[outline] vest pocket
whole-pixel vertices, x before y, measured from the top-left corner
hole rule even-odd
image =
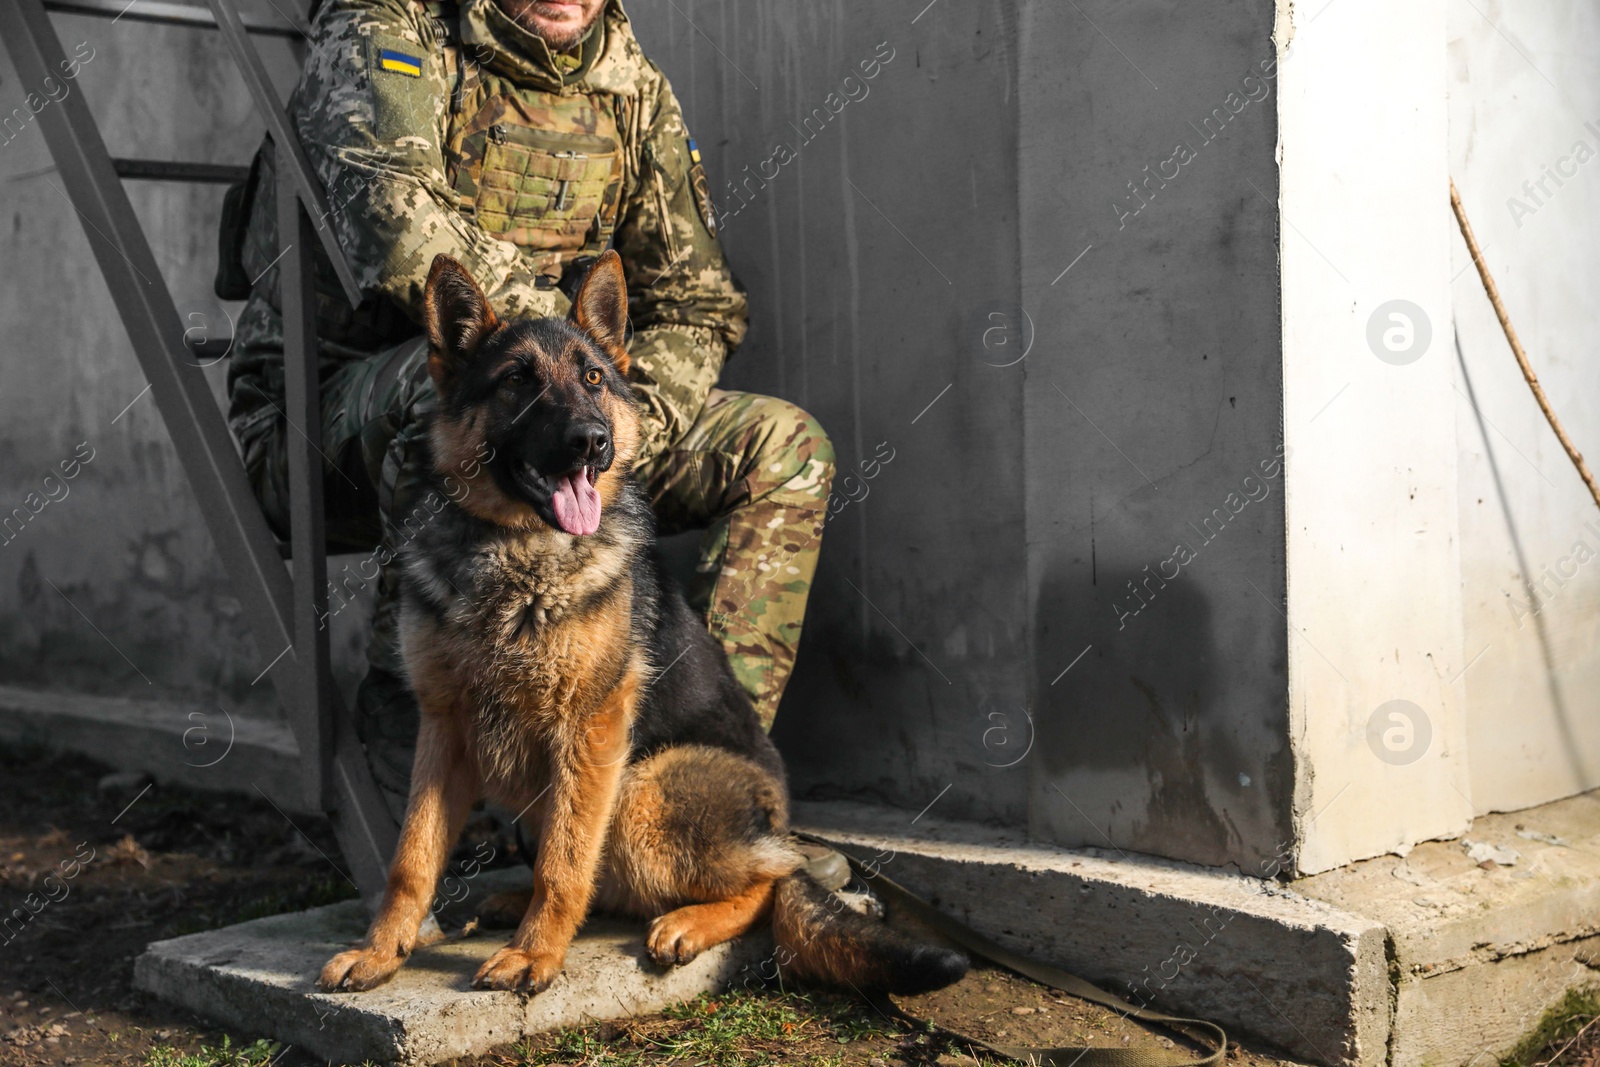
[[[466,137],[466,154],[481,159],[476,176],[458,175],[458,192],[471,192],[475,220],[482,229],[522,246],[541,250],[570,251],[585,246],[592,228],[609,232],[616,208],[616,195],[610,189],[614,182],[620,183],[618,146],[614,138],[589,134],[555,132],[508,124],[497,124]]]

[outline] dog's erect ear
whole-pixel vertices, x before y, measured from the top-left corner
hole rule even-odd
[[[601,345],[621,373],[627,373],[629,358],[624,345],[626,335],[627,305],[626,287],[620,257],[614,249],[608,249],[597,260],[583,281],[572,306],[572,319]]]
[[[434,257],[424,291],[424,326],[430,344],[429,371],[436,384],[442,386],[462,364],[473,356],[486,337],[499,325],[481,289],[463,266],[449,256],[439,254]]]

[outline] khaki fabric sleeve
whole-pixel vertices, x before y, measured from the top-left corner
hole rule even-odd
[[[692,172],[696,171],[680,106],[664,76],[650,68],[659,81],[641,98],[643,137],[639,177],[626,204],[614,239],[629,282],[629,309],[634,331],[630,352],[635,393],[645,408],[645,438],[641,459],[654,456],[683,435],[699,415],[727,357],[743,338],[747,327],[747,296],[731,272],[718,240],[702,212]]]
[[[385,296],[420,323],[423,289],[434,256],[441,252],[458,260],[473,274],[500,314],[522,316],[565,314],[568,304],[559,291],[537,289],[515,246],[484,233],[457,210],[455,192],[447,185],[442,144],[451,88],[436,30],[420,6],[397,0],[328,0],[316,19],[306,66],[292,105],[299,136],[327,191],[331,218],[342,247],[363,293]]]

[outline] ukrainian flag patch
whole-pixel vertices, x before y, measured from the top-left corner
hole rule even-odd
[[[379,64],[381,69],[385,71],[420,78],[422,71],[422,57],[387,48],[382,48],[379,54]]]
[[[690,159],[687,175],[703,222],[709,234],[715,237],[717,230],[715,210],[709,194],[709,184],[702,161],[700,152],[694,139],[686,138]]]

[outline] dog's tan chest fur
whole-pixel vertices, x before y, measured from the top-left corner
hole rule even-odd
[[[412,578],[431,583],[451,606],[443,623],[418,618],[408,627],[408,659],[429,676],[413,683],[451,692],[485,786],[510,802],[547,781],[550,749],[577,743],[592,716],[630,671],[642,670],[641,654],[630,637],[632,588],[626,548],[593,538],[576,539],[550,530],[507,537],[482,549],[467,570],[472,587],[456,591],[442,574],[412,572]],[[428,650],[417,658],[409,649]]]

